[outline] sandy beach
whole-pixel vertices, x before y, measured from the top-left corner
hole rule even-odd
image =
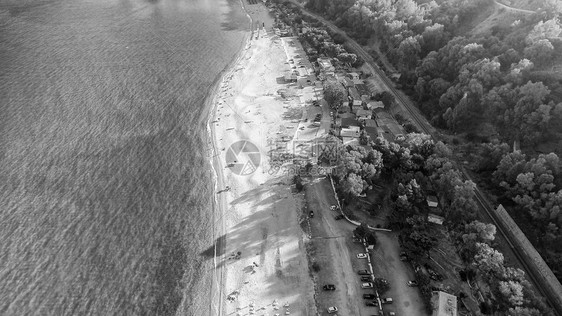
[[[314,285],[310,277],[304,243],[306,237],[299,223],[302,219],[303,194],[294,192],[290,176],[281,171],[273,172],[269,155],[271,150],[280,145],[290,146],[284,138],[291,138],[296,134],[295,117],[301,118],[303,112],[301,98],[281,98],[277,90],[288,88],[282,78],[285,71],[289,70],[286,43],[271,32],[271,25],[266,24],[267,33],[262,29],[252,37],[232,67],[224,76],[212,101],[215,110],[209,122],[213,144],[212,156],[216,177],[215,241],[216,248],[215,273],[211,302],[214,307],[213,315],[273,315],[277,314],[306,315],[316,314],[314,299]],[[262,3],[255,5],[246,5],[246,10],[252,17],[253,21],[271,21],[267,16],[267,10]]]

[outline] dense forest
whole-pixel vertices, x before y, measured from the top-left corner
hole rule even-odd
[[[400,75],[399,83],[402,89],[409,94],[432,124],[449,134],[469,140],[475,162],[474,174],[486,183],[488,191],[497,197],[498,201],[505,204],[518,222],[524,223],[523,228],[558,278],[562,281],[562,177],[558,155],[562,152],[562,26],[559,19],[562,2],[554,0],[532,1],[533,10],[518,10],[502,6],[491,0],[442,0],[438,1],[390,0],[308,0],[306,7],[328,18],[372,52],[375,59],[380,58],[375,52],[380,50]],[[522,151],[511,152],[513,143],[521,145]]]

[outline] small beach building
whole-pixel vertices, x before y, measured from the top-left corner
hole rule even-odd
[[[360,136],[360,132],[359,127],[351,126],[353,127],[346,128],[342,128],[340,132],[340,136],[345,137],[358,137]]]
[[[437,196],[433,195],[428,195],[426,198],[427,205],[430,207],[434,208],[438,207],[438,200]]]
[[[295,74],[291,71],[286,71],[284,75],[284,81],[287,83],[292,82],[296,82],[297,80],[298,79],[296,74]]]
[[[433,223],[439,225],[443,225],[444,219],[445,221],[444,217],[439,216],[435,214],[429,213],[427,218],[428,222]]]
[[[457,297],[448,293],[441,291],[433,291],[432,294],[432,300],[433,311],[432,316],[457,316]]]
[[[368,110],[360,109],[356,112],[357,119],[359,120],[359,121],[371,119],[372,112]]]
[[[318,64],[321,70],[322,71],[326,73],[331,73],[333,76],[335,69],[331,62],[330,58],[326,57],[321,57],[317,59]]]
[[[367,104],[367,108],[371,110],[378,108],[380,108],[384,109],[384,105],[381,101],[377,101],[371,100],[366,103]]]
[[[357,106],[361,107],[361,109],[363,108],[363,104],[362,100],[353,100],[353,106]]]

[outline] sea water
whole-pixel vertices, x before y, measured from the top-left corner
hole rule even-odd
[[[200,254],[213,245],[211,207],[213,191],[206,128],[209,110],[203,106],[207,94],[219,75],[242,47],[249,22],[237,0],[2,0],[0,7],[0,315],[208,315],[212,259]]]

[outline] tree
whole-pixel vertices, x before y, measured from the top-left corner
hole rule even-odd
[[[382,102],[387,109],[393,106],[395,102],[395,98],[393,94],[385,90],[381,92],[380,92],[375,95],[375,100],[380,101]]]
[[[402,69],[413,69],[418,64],[419,60],[419,56],[421,52],[421,47],[418,41],[415,37],[410,36],[403,40],[399,45],[397,49],[397,53],[399,57],[399,64]]]
[[[508,316],[539,316],[543,315],[540,311],[534,308],[520,307],[516,307],[514,308],[510,308],[507,313]]]
[[[369,137],[365,130],[362,130],[360,134],[359,141],[360,144],[363,145],[367,145],[369,141]]]
[[[524,298],[523,295],[523,287],[520,282],[514,281],[499,281],[498,286],[498,291],[500,296],[497,301],[503,306],[502,310],[506,310],[510,308],[522,306]]]
[[[488,280],[495,276],[499,274],[503,271],[504,267],[504,258],[502,254],[485,243],[476,243],[476,253],[473,260],[472,266],[482,272],[484,277]]]
[[[464,229],[465,233],[461,236],[464,243],[472,243],[476,244],[477,242],[484,243],[489,243],[495,239],[496,227],[492,223],[488,224],[477,221],[473,221],[470,223],[465,225]]]
[[[357,61],[357,56],[356,54],[348,53],[341,53],[337,55],[338,60],[348,65],[349,66],[356,63]]]
[[[364,182],[361,178],[361,177],[354,173],[350,173],[341,183],[341,187],[344,193],[350,196],[358,196],[363,192],[364,188]]]
[[[407,218],[406,222],[412,227],[407,233],[408,246],[404,247],[409,250],[408,252],[412,254],[421,255],[425,255],[425,257],[429,257],[429,251],[437,245],[438,241],[434,234],[431,233],[424,217],[417,215]]]
[[[493,142],[488,143],[484,143],[480,144],[478,149],[477,168],[480,171],[491,171],[495,170],[498,165],[505,154],[506,155],[510,150],[510,146],[505,143]]]
[[[332,109],[338,109],[341,105],[347,98],[347,92],[343,86],[339,82],[328,80],[324,82],[324,97]]]
[[[304,186],[301,179],[300,175],[295,175],[293,178],[293,182],[296,186],[296,190],[299,192],[301,192],[303,190]]]
[[[557,18],[555,18],[545,21],[541,21],[537,23],[531,32],[527,35],[526,40],[526,44],[532,44],[544,39],[556,38],[562,33],[562,29]]]
[[[529,81],[528,83],[516,89],[517,97],[514,107],[506,109],[503,118],[503,123],[507,130],[512,135],[510,139],[520,139],[525,144],[533,143],[541,138],[551,118],[551,111],[553,108],[553,104],[544,104],[545,100],[550,95],[550,90],[541,82],[534,83]]]
[[[443,46],[448,38],[448,34],[445,33],[445,28],[443,24],[436,23],[426,27],[422,34],[423,44],[422,50],[426,56],[430,51],[436,51]]]
[[[554,53],[554,47],[551,42],[547,39],[540,39],[527,47],[524,51],[524,56],[535,63],[541,65],[546,64],[552,57]]]
[[[380,278],[375,278],[373,283],[374,287],[377,291],[379,295],[383,295],[385,293],[390,289],[390,285],[388,281],[386,279]]]

